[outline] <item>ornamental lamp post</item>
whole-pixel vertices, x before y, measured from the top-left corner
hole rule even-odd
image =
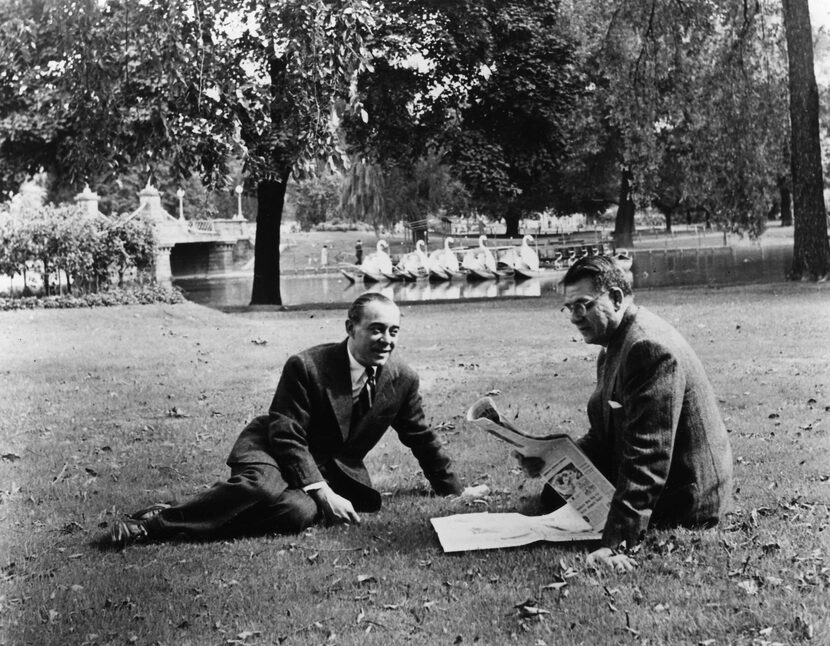
[[[184,222],[183,203],[183,198],[186,192],[180,187],[176,192],[176,196],[178,197],[179,203],[179,220]]]
[[[240,184],[235,187],[235,192],[237,196],[237,207],[238,205],[237,213],[235,217],[236,220],[242,220],[244,219],[242,211],[242,198],[243,188]]]

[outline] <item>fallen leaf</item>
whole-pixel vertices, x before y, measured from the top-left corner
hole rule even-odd
[[[743,590],[746,594],[751,595],[756,595],[759,591],[757,583],[754,580],[750,579],[749,580],[745,580],[738,583],[737,586]]]
[[[357,582],[360,584],[374,582],[378,580],[372,575],[368,575],[362,574],[357,576]]]
[[[535,617],[550,614],[550,611],[541,607],[537,606],[535,600],[529,599],[514,606],[518,611],[521,617]]]
[[[19,455],[12,453],[4,453],[0,458],[1,459],[5,461],[14,462],[21,459]]]
[[[261,634],[261,631],[243,631],[237,634],[237,639],[244,641]]]

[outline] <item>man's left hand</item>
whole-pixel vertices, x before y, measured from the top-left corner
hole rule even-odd
[[[601,565],[609,568],[615,572],[620,573],[632,572],[638,565],[636,561],[626,554],[617,552],[607,547],[601,547],[588,555],[586,563],[590,566],[597,568]]]

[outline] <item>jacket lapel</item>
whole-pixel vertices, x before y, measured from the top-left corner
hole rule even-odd
[[[350,425],[352,408],[351,377],[349,363],[345,340],[333,348],[326,370],[327,380],[325,388],[341,434],[344,439],[348,437]]]

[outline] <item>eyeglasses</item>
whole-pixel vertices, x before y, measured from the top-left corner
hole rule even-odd
[[[601,296],[607,292],[602,292],[592,299],[587,301],[580,301],[570,304],[566,304],[561,308],[561,312],[566,313],[568,316],[575,315],[579,318],[583,317],[596,303]]]

